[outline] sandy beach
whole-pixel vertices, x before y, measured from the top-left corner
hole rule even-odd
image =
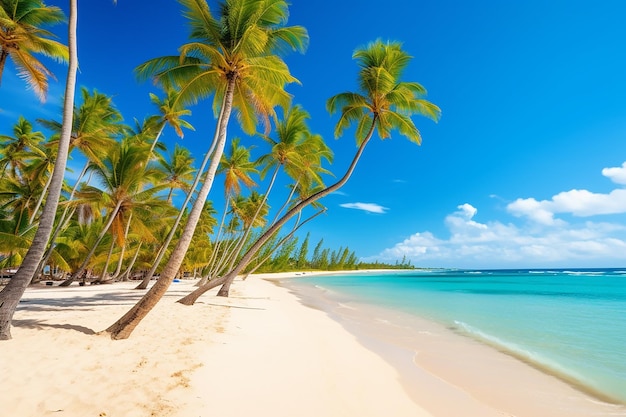
[[[382,416],[445,417],[450,416],[495,417],[626,416],[625,407],[599,402],[554,377],[542,373],[510,357],[424,321],[410,339],[399,340],[395,334],[380,334],[378,327],[356,317],[310,306],[312,300],[267,280],[268,276],[256,276],[234,283],[229,299],[206,295],[190,308],[173,302],[193,289],[193,281],[174,282],[166,296],[127,340],[113,341],[106,335],[97,335],[128,309],[144,292],[132,290],[136,283],[64,288],[39,286],[29,287],[14,317],[13,340],[0,344],[0,417],[26,416],[210,416]]]

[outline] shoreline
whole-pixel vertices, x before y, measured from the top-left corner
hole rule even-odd
[[[306,287],[306,276],[345,274],[341,271],[258,274],[234,282],[229,299],[206,293],[192,308],[173,302],[193,289],[194,279],[172,284],[165,297],[126,340],[116,341],[98,333],[131,307],[145,292],[132,289],[137,282],[67,288],[39,286],[29,287],[14,317],[13,340],[1,342],[0,383],[3,387],[3,406],[0,416],[95,415],[110,417],[189,417],[217,415],[228,417],[292,417],[346,416],[445,417],[460,415],[467,417],[577,417],[626,416],[626,408],[596,401],[561,381],[485,345],[424,320],[404,321],[384,311],[334,300],[283,285],[286,278]]]
[[[626,405],[622,402],[557,373],[551,369],[542,367],[511,353],[431,320],[384,308],[352,302],[306,283],[301,276],[293,279],[269,279],[290,289],[305,305],[322,310],[352,333],[366,346],[379,354],[395,366],[415,400],[423,405],[428,403],[428,396],[421,395],[416,388],[415,367],[428,371],[435,377],[480,400],[483,404],[510,415],[530,417],[544,415],[552,417],[626,415]],[[485,378],[481,369],[469,369],[458,357],[467,361],[483,361],[489,374],[499,373],[524,378],[522,383],[510,381],[514,378],[492,376]],[[460,411],[442,409],[442,404],[433,404],[428,410],[437,416],[445,416]],[[544,396],[549,391],[552,397],[560,400],[535,407],[532,403],[533,399]],[[423,340],[433,336],[446,342],[434,343]],[[509,387],[500,391],[493,395],[490,387]],[[529,393],[529,386],[542,387]],[[456,362],[456,369],[451,369],[450,362]],[[458,359],[446,363],[445,357]],[[410,365],[405,357],[413,356]],[[463,413],[467,414],[468,410],[464,408]],[[525,395],[516,395],[525,391]]]

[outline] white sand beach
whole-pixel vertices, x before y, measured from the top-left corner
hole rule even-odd
[[[431,328],[422,332],[425,336],[412,351],[388,338],[372,338],[375,327],[358,329],[332,319],[326,312],[308,306],[287,289],[256,276],[234,283],[229,299],[206,294],[192,308],[173,302],[193,289],[193,281],[173,283],[167,295],[127,340],[114,341],[105,335],[97,335],[128,309],[144,292],[133,290],[135,283],[63,288],[39,286],[29,287],[14,317],[13,340],[0,343],[0,417],[57,416],[166,416],[189,417],[220,415],[228,417],[347,416],[443,417],[452,416],[482,417],[499,416],[538,417],[626,415],[625,407],[606,404],[591,398],[564,383],[507,356],[456,335]]]

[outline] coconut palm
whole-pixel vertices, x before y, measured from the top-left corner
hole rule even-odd
[[[283,207],[276,211],[274,222],[276,220],[284,208],[291,200],[295,191],[301,188],[305,184],[310,187],[313,179],[322,184],[321,174],[329,172],[321,167],[323,159],[332,160],[332,153],[320,136],[311,133],[307,124],[309,114],[299,106],[295,106],[286,112],[283,120],[277,121],[275,131],[276,139],[266,135],[262,137],[272,146],[269,153],[259,158],[258,162],[265,165],[262,176],[273,170],[272,175],[266,191],[258,207],[259,209],[266,207],[266,202],[281,168],[295,181],[290,194],[287,198]],[[248,239],[252,227],[247,227],[234,253],[238,256]],[[220,295],[228,295],[229,285],[224,285],[220,291]],[[236,257],[232,256],[229,268],[233,267]],[[259,213],[253,213],[252,223]]]
[[[288,14],[288,3],[283,0],[225,0],[220,6],[220,13],[215,17],[205,0],[181,0],[191,27],[191,41],[179,49],[180,55],[154,59],[140,66],[137,72],[144,77],[151,76],[167,88],[176,87],[180,93],[179,99],[184,103],[192,103],[212,95],[217,121],[212,159],[180,239],[158,281],[144,297],[123,317],[107,329],[114,339],[127,338],[136,326],[154,306],[166,291],[181,265],[192,238],[194,230],[211,187],[225,146],[227,129],[232,109],[237,109],[239,122],[246,133],[254,133],[259,119],[268,122],[276,106],[288,107],[291,97],[284,89],[286,84],[298,81],[290,74],[287,66],[278,54],[288,49],[303,50],[308,40],[305,28],[297,26],[285,27]]]
[[[438,107],[425,99],[426,91],[421,85],[415,82],[404,82],[399,79],[411,58],[402,48],[400,43],[377,40],[362,48],[357,49],[353,55],[360,68],[358,80],[359,91],[341,93],[329,99],[327,103],[328,110],[332,113],[340,111],[341,115],[335,129],[335,134],[338,138],[346,128],[356,123],[356,136],[358,149],[344,176],[332,185],[310,195],[291,208],[250,247],[237,264],[228,274],[201,287],[179,301],[184,304],[192,304],[202,294],[212,288],[232,281],[252,259],[261,247],[289,220],[298,214],[307,206],[342,187],[350,178],[366,146],[375,132],[383,139],[390,138],[392,130],[398,130],[401,135],[418,144],[421,143],[421,134],[410,117],[415,114],[423,115],[437,121],[440,111]]]
[[[190,184],[193,179],[195,171],[192,164],[194,160],[191,153],[188,149],[176,144],[174,149],[167,157],[159,156],[157,160],[158,165],[157,169],[161,170],[165,176],[162,181],[168,185],[167,203],[171,203],[173,195],[175,189],[179,189],[189,193],[190,191]]]
[[[32,123],[20,116],[17,123],[13,126],[13,135],[0,135],[0,177],[4,177],[7,170],[8,169],[11,176],[15,177],[21,174],[27,165],[28,166],[33,157],[45,155],[41,147],[45,137],[42,132],[33,130]]]
[[[91,92],[85,88],[81,88],[81,104],[74,107],[71,130],[69,152],[79,152],[86,160],[67,198],[68,201],[72,201],[76,191],[91,164],[101,164],[107,152],[116,146],[115,138],[128,131],[128,127],[121,123],[123,119],[121,113],[113,106],[112,98],[95,90]],[[40,270],[46,263],[57,238],[67,223],[71,205],[66,204],[50,239],[50,244],[41,261],[39,266]],[[51,145],[58,144],[61,132],[64,127],[62,122],[41,119],[37,121],[55,133]]]
[[[48,196],[39,220],[39,226],[32,243],[20,267],[14,276],[0,293],[0,340],[6,340],[11,339],[10,327],[14,312],[27,286],[31,281],[36,273],[51,235],[57,209],[62,189],[64,176],[67,163],[73,120],[73,110],[76,82],[76,74],[78,66],[77,47],[77,0],[69,0],[68,48],[69,62],[65,85],[65,90],[63,106],[63,120],[55,165],[48,191]]]
[[[232,197],[240,195],[242,186],[243,185],[249,188],[256,186],[255,182],[250,175],[258,173],[255,163],[250,160],[250,149],[240,145],[240,139],[236,138],[231,141],[229,150],[226,154],[222,156],[222,160],[217,172],[224,175],[224,182],[225,204],[213,251],[210,258],[211,269],[197,285],[203,285],[210,276],[218,269],[222,262],[215,262],[217,255],[220,250],[224,251],[223,244],[221,237],[224,230],[225,222]]]
[[[157,95],[150,93],[151,102],[159,109],[160,116],[154,116],[150,119],[154,123],[158,130],[152,141],[149,156],[152,157],[154,149],[166,125],[170,125],[175,131],[180,138],[184,137],[183,127],[191,130],[195,130],[193,126],[181,117],[191,115],[191,111],[182,107],[182,101],[178,101],[179,94],[176,90],[168,89],[164,98],[160,99]]]
[[[67,47],[54,39],[55,35],[42,27],[57,24],[65,21],[65,16],[59,7],[47,6],[40,0],[0,0],[0,82],[6,62],[10,56],[19,74],[35,92],[41,101],[45,101],[48,88],[48,77],[54,76],[37,58],[33,54],[42,54],[60,62],[67,62],[69,57]]]
[[[152,184],[151,181],[158,175],[158,171],[153,169],[144,169],[147,147],[134,145],[128,140],[124,140],[111,150],[101,164],[93,164],[91,168],[99,186],[85,185],[76,193],[77,199],[69,204],[93,204],[98,211],[103,210],[107,213],[107,220],[96,243],[83,261],[82,265],[65,281],[61,285],[68,285],[75,279],[84,272],[99,244],[109,230],[113,230],[113,235],[119,245],[123,244],[125,225],[132,210],[142,206],[149,210],[163,201],[154,196],[166,186],[162,184]]]

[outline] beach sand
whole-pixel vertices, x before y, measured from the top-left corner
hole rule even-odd
[[[96,335],[124,313],[144,292],[133,290],[135,283],[63,288],[39,286],[29,287],[14,317],[13,340],[0,343],[0,417],[57,416],[165,416],[188,417],[209,416],[234,417],[341,416],[484,417],[497,416],[538,417],[626,415],[624,408],[596,401],[568,385],[499,352],[435,327],[417,329],[423,340],[397,341],[397,335],[378,334],[379,329],[349,315],[333,321],[334,313],[309,306],[289,290],[256,276],[234,283],[229,299],[206,294],[191,308],[173,302],[193,289],[193,281],[174,282],[167,294],[127,340],[113,341],[106,335]]]

